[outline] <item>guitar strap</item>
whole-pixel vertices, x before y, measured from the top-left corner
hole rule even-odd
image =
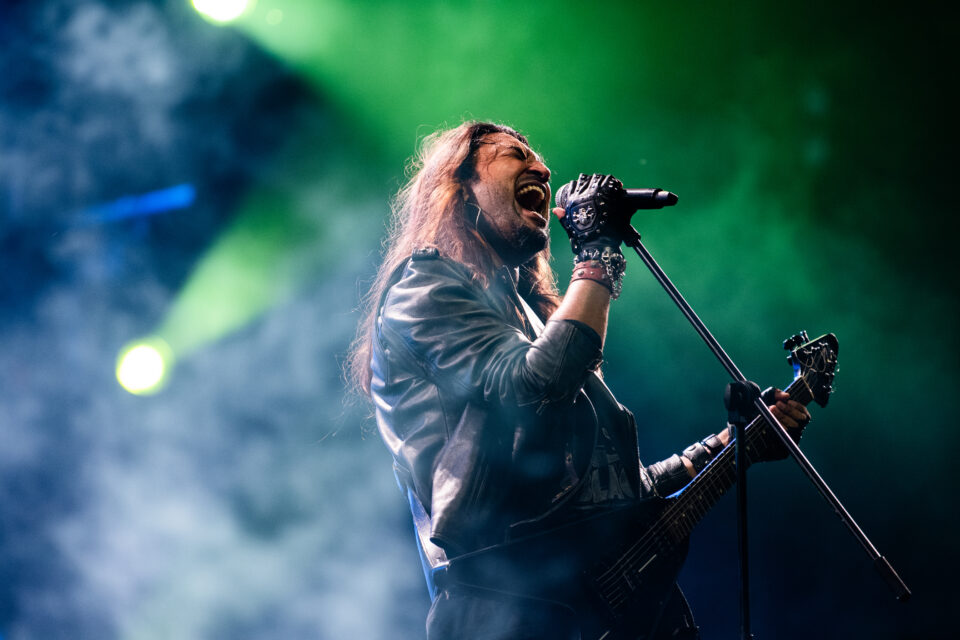
[[[536,336],[539,336],[542,332],[544,328],[544,324],[522,296],[517,295],[515,299],[519,300],[527,321],[530,325]]]

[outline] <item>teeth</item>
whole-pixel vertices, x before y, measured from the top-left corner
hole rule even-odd
[[[541,197],[545,198],[546,195],[543,189],[537,185],[530,184],[520,189],[516,194],[519,195],[526,193],[530,191],[535,191],[539,193]]]

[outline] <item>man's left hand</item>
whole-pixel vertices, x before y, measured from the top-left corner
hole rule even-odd
[[[789,429],[801,429],[809,423],[811,417],[806,407],[797,401],[790,399],[789,393],[774,388],[773,401],[768,407],[771,412],[783,426]],[[799,440],[799,433],[795,438],[792,432],[788,431],[796,442]]]

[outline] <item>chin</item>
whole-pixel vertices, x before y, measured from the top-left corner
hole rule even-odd
[[[549,233],[544,229],[536,229],[528,227],[524,227],[519,229],[512,245],[516,258],[516,265],[523,264],[529,261],[542,251],[547,248],[549,241]]]
[[[549,245],[549,232],[547,227],[541,228],[524,225],[516,225],[509,229],[498,232],[481,228],[481,233],[495,252],[504,263],[512,267],[516,267],[529,261]]]

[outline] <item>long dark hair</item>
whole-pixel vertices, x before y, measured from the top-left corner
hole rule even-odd
[[[390,283],[390,274],[419,247],[437,247],[444,256],[470,267],[475,281],[486,288],[495,269],[493,250],[476,229],[466,211],[467,182],[475,176],[475,155],[482,136],[494,133],[506,133],[528,145],[527,139],[512,128],[494,123],[470,121],[452,129],[439,131],[424,138],[409,168],[410,178],[393,199],[391,224],[384,245],[384,259],[362,303],[363,317],[346,363],[346,376],[355,390],[369,395],[371,377],[370,362],[374,325],[380,299]],[[549,246],[520,267],[519,291],[545,320],[559,305],[560,297],[549,262]]]

